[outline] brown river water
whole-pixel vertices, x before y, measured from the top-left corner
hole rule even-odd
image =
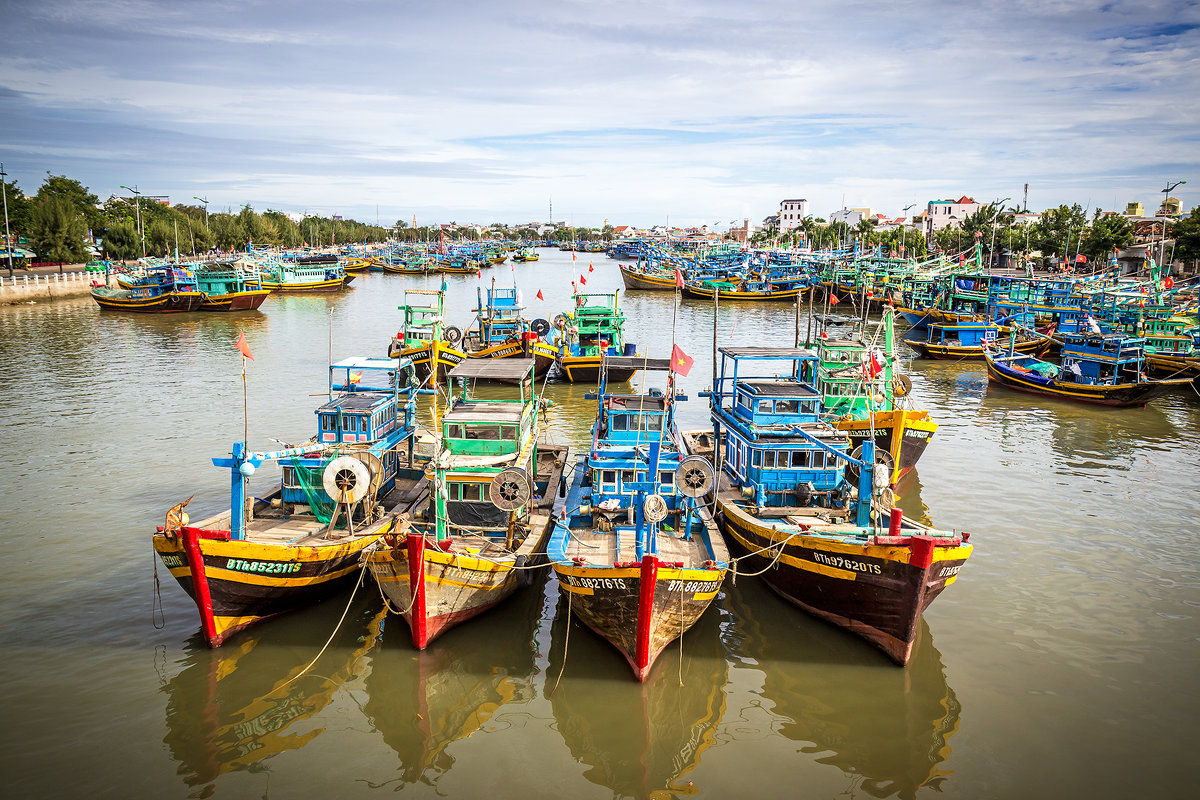
[[[441,279],[368,274],[339,296],[270,297],[259,313],[154,317],[101,312],[90,299],[0,309],[0,421],[5,452],[0,473],[0,668],[4,689],[0,774],[5,798],[515,797],[1116,798],[1193,795],[1200,728],[1200,569],[1200,398],[1180,393],[1138,410],[1096,409],[989,389],[983,364],[912,361],[913,395],[942,425],[899,499],[907,514],[971,534],[976,551],[959,578],[927,611],[911,664],[901,669],[855,637],[801,614],[750,576],[729,583],[699,623],[659,659],[648,683],[638,685],[616,650],[567,617],[550,578],[415,653],[403,619],[386,616],[370,576],[357,592],[251,629],[216,651],[203,645],[194,604],[159,565],[164,624],[151,620],[155,572],[149,536],[169,506],[196,491],[190,510],[197,519],[227,504],[228,474],[210,463],[242,435],[239,330],[244,330],[255,359],[248,366],[249,440],[257,451],[310,436],[326,388],[328,356],[382,355],[399,322],[403,288],[435,288]],[[616,261],[543,249],[537,264],[496,266],[482,280],[521,285],[531,315],[549,318],[569,305],[570,280],[583,272],[597,292],[621,286]],[[680,406],[684,426],[706,426],[706,404],[697,394],[711,384],[712,306],[687,300],[675,322],[675,341],[697,361],[682,385],[692,399]],[[718,318],[720,344],[791,344],[795,313],[787,306],[725,304]],[[658,357],[671,352],[672,302],[666,293],[622,292],[628,339]],[[582,444],[592,421],[584,386],[549,383],[548,427],[556,438]],[[469,324],[478,280],[449,277],[449,322]],[[320,650],[346,612],[335,637],[309,673],[288,684]],[[279,476],[275,467],[251,481],[258,492]]]

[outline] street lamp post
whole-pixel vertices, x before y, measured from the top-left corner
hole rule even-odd
[[[1160,239],[1160,248],[1159,267],[1160,273],[1165,274],[1165,268],[1163,264],[1163,259],[1165,255],[1165,241],[1166,219],[1165,214],[1162,223],[1162,231]],[[1178,186],[1188,182],[1185,180],[1179,180],[1163,189],[1164,199],[1162,206],[1160,207],[1160,211],[1165,211],[1170,192]]]
[[[996,227],[996,222],[998,218],[998,211],[996,211],[996,206],[1011,199],[1011,196],[992,202],[993,212],[993,218],[991,222],[992,229],[991,234],[991,240],[989,246],[989,273],[994,262],[994,247]]]
[[[144,229],[142,226],[140,218],[140,193],[136,187],[130,187],[123,185],[119,186],[134,193],[135,197],[135,212],[137,220],[137,225],[140,233],[142,248],[142,256],[144,259],[146,255],[145,244]]]
[[[3,203],[5,226],[5,249],[7,256],[9,277],[12,279],[14,272],[12,253],[12,244],[10,238],[7,209],[6,188],[5,179],[7,174],[3,169],[3,163],[0,161],[0,191],[3,195]]]
[[[193,196],[193,198],[201,202],[204,206],[206,225],[206,234],[210,235],[208,213],[207,206],[208,208],[208,202],[207,198],[201,198],[197,196]]]
[[[901,255],[903,256],[905,247],[906,237],[906,231],[908,215],[908,211],[917,204],[913,203],[903,208],[904,216],[904,220],[901,227],[902,232]]]

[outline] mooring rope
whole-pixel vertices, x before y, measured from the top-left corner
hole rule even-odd
[[[152,548],[153,570],[153,580],[152,611],[151,615],[153,627],[157,630],[162,630],[165,626],[165,616],[161,597],[160,582],[157,572],[157,565],[159,558],[157,551]],[[159,620],[155,621],[155,612],[157,609]]]
[[[571,622],[571,611],[573,595],[574,593],[568,590],[568,612],[566,616],[566,629],[564,635],[564,645],[562,666],[554,685],[549,694],[551,698],[557,689],[562,676],[565,671],[569,641],[569,633]]]
[[[330,645],[340,629],[353,603],[359,587],[361,586],[363,575],[367,570],[366,566],[362,566],[353,591],[345,609],[335,628],[328,639],[325,644],[314,658],[298,673],[279,687],[280,690],[308,672]]]

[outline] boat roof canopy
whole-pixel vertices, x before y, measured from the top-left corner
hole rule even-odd
[[[668,371],[671,366],[670,358],[648,358],[604,355],[604,363],[606,367],[620,369],[635,369],[645,371]]]
[[[449,371],[449,378],[519,381],[527,380],[534,368],[535,358],[470,358],[462,360]]]
[[[811,350],[803,348],[787,347],[739,347],[735,348],[720,348],[721,353],[732,358],[779,359],[816,358],[816,354]]]
[[[740,387],[753,394],[765,397],[789,397],[802,398],[817,397],[821,395],[811,386],[796,381],[781,380],[777,381],[749,381],[739,383]]]
[[[521,421],[525,405],[517,402],[508,401],[460,400],[455,402],[453,408],[442,418],[448,422],[461,422],[466,421],[504,423],[517,423]]]

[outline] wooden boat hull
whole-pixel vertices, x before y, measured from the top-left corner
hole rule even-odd
[[[884,450],[891,455],[893,466],[891,481],[893,485],[910,472],[920,458],[938,427],[926,410],[897,409],[892,411],[875,411],[873,422],[876,448]],[[836,429],[848,432],[855,447],[860,446],[871,434],[872,420],[841,419],[835,423]]]
[[[349,285],[354,278],[352,273],[339,278],[315,281],[288,283],[277,281],[264,277],[261,282],[263,288],[271,291],[284,293],[295,292],[331,292],[338,291]]]
[[[919,340],[905,339],[904,342],[923,357],[936,360],[982,360],[984,356],[982,345],[972,346],[962,346],[935,344]],[[1014,349],[1019,353],[1034,355],[1040,354],[1046,351],[1051,343],[1049,339],[1031,339],[1017,342]]]
[[[936,545],[933,536],[912,536],[902,545],[856,544],[837,539],[799,534],[795,526],[778,529],[748,514],[735,500],[736,494],[724,491],[718,499],[719,522],[732,548],[742,553],[741,568],[753,572],[763,570],[763,579],[778,595],[813,615],[851,631],[882,650],[896,663],[904,666],[909,660],[922,613],[945,588],[954,583],[974,548],[960,539],[949,539],[944,546]]]
[[[553,365],[558,351],[546,342],[540,340],[528,343],[528,348],[521,341],[506,342],[490,346],[479,350],[466,353],[467,358],[500,358],[533,356],[535,361],[534,368],[534,377],[543,377]]]
[[[394,358],[398,356],[406,357],[411,359],[417,374],[420,379],[424,380],[430,374],[431,352],[432,348],[428,345],[410,348],[398,348],[394,340],[392,345],[389,349],[389,357]],[[464,353],[443,342],[437,348],[436,362],[439,379],[444,379],[447,373],[455,366],[468,356]]]
[[[519,554],[509,562],[497,561],[441,549],[422,534],[412,533],[391,548],[379,548],[368,554],[367,565],[387,597],[409,624],[414,647],[422,651],[442,633],[494,607],[522,586],[529,585],[535,577],[534,566],[545,562],[544,541],[549,525],[544,525],[532,555]]]
[[[168,537],[161,532],[154,535],[153,546],[166,567],[197,604],[206,641],[210,647],[219,647],[233,634],[266,619],[320,602],[356,580],[359,575],[359,562],[363,551],[392,526],[390,521],[378,527],[374,533],[333,543],[299,546],[227,540],[228,533],[184,527],[178,537]]]
[[[557,361],[560,372],[569,382],[598,383],[602,361],[602,356],[560,356]],[[610,368],[608,372],[608,382],[613,383],[628,382],[637,371],[636,369]]]
[[[986,360],[990,382],[1014,390],[1049,397],[1111,407],[1134,407],[1146,405],[1149,401],[1191,384],[1192,378],[1180,378],[1167,380],[1109,385],[1093,385],[1070,382],[1063,382],[997,362],[989,356]]]
[[[673,275],[653,275],[637,269],[635,265],[620,264],[619,268],[624,285],[628,289],[666,291],[675,291],[677,285]]]
[[[717,292],[720,300],[747,301],[794,301],[803,296],[804,288],[798,288],[782,290],[763,291],[714,289],[710,287],[702,287],[685,283],[682,294],[687,298],[712,300],[714,292]]]
[[[629,566],[602,567],[554,562],[553,568],[561,590],[571,596],[568,603],[573,614],[596,633],[613,644],[629,663],[638,681],[646,681],[656,659],[666,646],[692,627],[717,595],[725,574],[725,568],[683,568],[681,564],[661,562],[654,556],[648,555],[640,562],[632,562]]]
[[[205,295],[200,310],[208,312],[226,312],[252,310],[259,308],[271,291],[267,289],[251,290],[215,295]]]
[[[1185,375],[1200,376],[1200,356],[1168,353],[1155,353],[1147,351],[1145,357],[1147,367],[1157,372],[1180,376]]]
[[[171,292],[154,297],[142,298],[133,298],[127,290],[93,289],[91,295],[102,309],[142,313],[180,313],[200,310],[205,296],[199,292]]]

